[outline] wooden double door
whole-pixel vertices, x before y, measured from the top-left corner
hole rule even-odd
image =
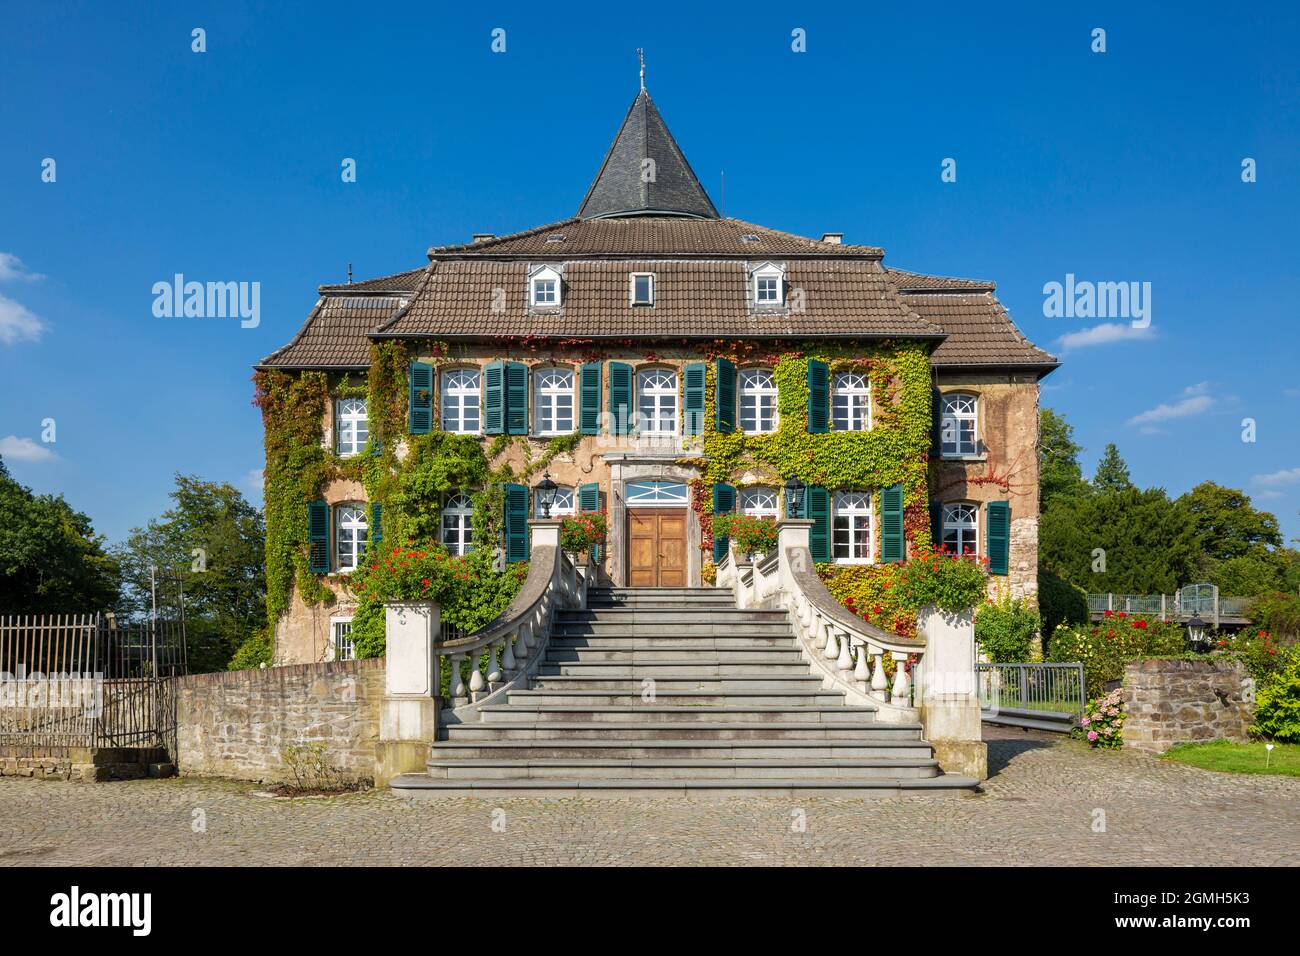
[[[685,587],[687,583],[687,513],[685,509],[669,508],[643,508],[627,510],[628,552],[628,585],[632,587]]]

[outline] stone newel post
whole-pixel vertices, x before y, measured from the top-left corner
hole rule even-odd
[[[810,542],[810,530],[814,522],[810,519],[787,519],[778,522],[778,550],[780,582],[782,595],[789,595],[795,593],[791,567],[787,549],[798,549],[795,554],[802,555],[808,549]]]
[[[439,678],[433,645],[440,632],[440,607],[433,601],[385,604],[386,627],[385,695],[381,709],[375,785],[382,788],[400,773],[426,772],[430,746],[437,734]]]
[[[928,606],[918,614],[918,630],[926,636],[927,644],[918,681],[917,702],[921,710],[924,736],[934,747],[935,757],[944,771],[982,779],[987,779],[987,745],[982,742],[982,730],[976,673],[974,626],[974,608],[954,614]]]

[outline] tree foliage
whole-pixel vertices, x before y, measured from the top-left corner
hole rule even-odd
[[[1083,449],[1073,440],[1074,429],[1064,418],[1049,408],[1042,408],[1040,412],[1039,440],[1040,496],[1040,511],[1048,511],[1055,502],[1073,500],[1087,494],[1090,489],[1083,475],[1078,456]]]
[[[1107,443],[1091,484],[1095,492],[1104,493],[1128,491],[1135,488],[1127,464],[1120,455],[1117,446],[1113,443]]]

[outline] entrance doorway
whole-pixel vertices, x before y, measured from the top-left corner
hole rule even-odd
[[[632,587],[685,587],[687,583],[687,514],[685,509],[660,508],[631,508],[627,512],[628,554],[628,585]]]

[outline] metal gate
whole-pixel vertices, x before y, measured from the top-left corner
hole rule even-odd
[[[976,665],[982,718],[985,722],[1067,733],[1078,725],[1084,714],[1084,669],[1082,663],[980,663]]]

